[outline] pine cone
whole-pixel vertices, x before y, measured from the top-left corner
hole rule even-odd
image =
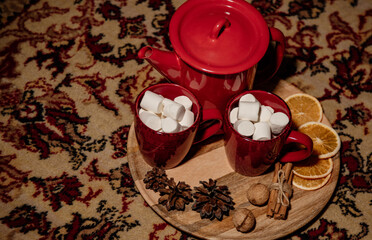
[[[168,211],[175,209],[178,210],[184,210],[186,205],[193,201],[192,195],[191,192],[192,191],[189,185],[184,182],[179,182],[176,184],[173,178],[170,178],[168,182],[168,188],[164,189],[159,189],[160,194],[161,196],[158,201],[158,202],[166,207]]]
[[[151,189],[156,192],[161,189],[165,189],[168,184],[168,179],[165,170],[155,167],[153,169],[147,172],[143,181],[145,184],[146,189]]]
[[[229,194],[228,187],[226,186],[217,186],[215,180],[209,179],[209,182],[205,181],[199,181],[204,186],[193,188],[197,191],[192,195],[195,199],[192,209],[200,213],[201,218],[208,218],[212,221],[216,217],[220,222],[223,218],[223,214],[224,215],[228,216],[230,210],[234,209],[233,205],[235,204]]]

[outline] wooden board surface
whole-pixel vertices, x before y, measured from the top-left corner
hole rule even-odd
[[[294,187],[291,202],[291,207],[288,212],[288,216],[286,220],[275,220],[266,216],[266,212],[267,206],[257,207],[249,204],[246,197],[246,192],[251,185],[258,182],[270,185],[273,174],[272,170],[265,174],[257,177],[248,177],[235,173],[229,165],[225,154],[222,137],[218,136],[208,141],[198,145],[193,146],[183,163],[175,168],[166,171],[168,177],[173,177],[176,181],[184,181],[192,187],[199,186],[199,181],[211,178],[217,180],[217,185],[227,185],[235,202],[235,210],[239,207],[246,207],[252,211],[256,218],[256,225],[253,231],[246,233],[237,232],[232,222],[233,211],[230,212],[230,216],[224,218],[222,221],[205,219],[201,219],[199,213],[192,211],[191,204],[187,205],[185,211],[167,211],[166,208],[158,203],[159,194],[147,189],[142,181],[147,171],[152,169],[143,159],[139,151],[133,125],[132,125],[128,138],[128,147],[127,157],[132,176],[138,189],[145,200],[157,214],[175,227],[181,230],[200,238],[211,239],[275,239],[291,233],[308,223],[318,215],[319,213],[327,204],[332,195],[337,184],[340,168],[340,162],[339,153],[333,158],[334,166],[331,177],[328,183],[320,189],[313,191],[305,191]],[[297,88],[281,80],[273,91],[283,98],[301,91]],[[329,121],[323,116],[323,123],[330,125]]]

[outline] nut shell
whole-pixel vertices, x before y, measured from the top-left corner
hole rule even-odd
[[[269,198],[270,192],[267,186],[263,184],[259,183],[255,183],[257,184],[253,184],[248,190],[247,193],[247,197],[250,203],[257,206],[261,206],[265,204],[268,200]]]
[[[238,231],[245,233],[251,231],[254,227],[256,222],[255,217],[252,212],[248,209],[244,208],[240,208],[235,211],[232,219],[234,224],[234,225]]]

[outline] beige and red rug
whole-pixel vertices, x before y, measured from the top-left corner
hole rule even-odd
[[[165,222],[147,205],[134,185],[126,158],[127,135],[133,119],[134,99],[143,88],[165,79],[147,63],[137,58],[136,54],[141,47],[148,45],[171,50],[167,27],[173,13],[185,1],[157,0],[66,0],[62,1],[42,0],[0,0],[0,239],[194,239],[190,235],[181,232]],[[293,84],[303,91],[319,98],[326,115],[342,140],[340,180],[334,194],[324,211],[312,222],[286,238],[293,239],[372,239],[372,147],[372,0],[298,0],[270,1],[256,0],[250,2],[263,14],[268,24],[279,28],[286,37],[286,58],[277,77]]]

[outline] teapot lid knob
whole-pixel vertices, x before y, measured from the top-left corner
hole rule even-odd
[[[221,19],[218,21],[217,22],[212,29],[211,33],[210,35],[211,39],[215,40],[223,33],[225,29],[231,26],[231,22],[225,17],[226,18]]]

